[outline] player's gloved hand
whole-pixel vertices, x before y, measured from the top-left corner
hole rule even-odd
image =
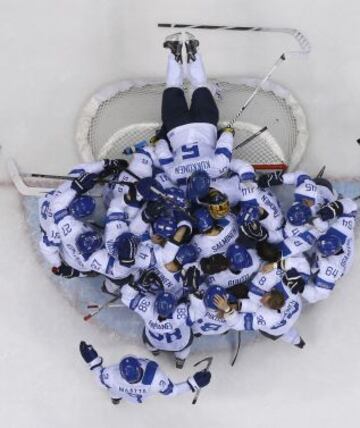
[[[232,134],[234,137],[235,135],[235,131],[233,127],[225,127],[221,129],[221,132],[228,132]]]
[[[318,214],[323,221],[326,221],[331,220],[343,214],[343,206],[341,202],[339,201],[334,201],[323,207],[318,211]]]
[[[207,257],[202,258],[200,261],[200,265],[201,269],[205,274],[212,275],[221,272],[225,270],[229,267],[229,263],[227,258],[226,258],[224,254],[214,254],[214,255]]]
[[[153,222],[163,214],[166,210],[166,206],[162,203],[153,201],[154,202],[148,202],[145,208],[142,213],[142,218],[145,223],[151,223]]]
[[[113,159],[115,160],[109,159],[104,159],[104,168],[102,172],[100,173],[99,177],[104,178],[110,175],[117,175],[128,168],[128,161],[127,161],[123,159]]]
[[[199,286],[201,282],[201,275],[199,269],[195,266],[191,266],[191,267],[187,269],[184,275],[183,280],[183,285],[189,294],[191,294],[197,291]]]
[[[136,183],[127,182],[125,186],[128,186],[128,190],[124,197],[124,201],[127,205],[131,206],[138,207],[142,204],[143,200],[141,195],[137,192],[137,188]]]
[[[84,173],[79,177],[73,180],[71,184],[71,188],[76,191],[77,195],[81,195],[85,193],[94,187],[96,183],[98,178],[97,174],[88,173]]]
[[[101,365],[103,361],[101,357],[98,356],[98,354],[92,345],[88,344],[84,341],[81,341],[79,347],[80,352],[82,357],[86,363],[90,364],[90,369],[92,370]]]
[[[283,183],[283,172],[281,171],[277,171],[275,172],[261,175],[258,179],[258,186],[261,188],[267,188],[274,185],[278,185]]]
[[[61,267],[52,267],[52,270],[51,268],[52,273],[56,275],[56,276],[60,276],[68,279],[76,277],[78,277],[80,274],[81,273],[77,270],[63,263],[59,266]]]
[[[144,199],[146,201],[157,201],[161,200],[161,195],[162,195],[166,194],[163,188],[159,182],[154,179],[150,177],[146,177],[141,179],[137,182],[137,189],[140,194]]]
[[[195,373],[192,377],[188,378],[187,382],[189,385],[192,391],[193,392],[208,385],[210,383],[211,377],[211,372],[207,370],[203,370]]]
[[[291,269],[285,272],[283,279],[284,284],[288,286],[291,290],[293,294],[302,293],[304,290],[305,285],[305,281],[303,278],[295,268],[291,268]]]
[[[239,229],[240,233],[240,237],[242,233],[245,237],[258,242],[266,241],[267,240],[269,235],[267,230],[263,227],[259,221],[254,220],[248,223],[241,225]]]

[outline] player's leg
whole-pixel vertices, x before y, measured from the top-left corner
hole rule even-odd
[[[181,33],[177,33],[167,37],[164,43],[164,47],[170,49],[168,58],[166,84],[166,88],[163,93],[161,110],[163,126],[163,131],[168,132],[175,127],[183,125],[190,122],[189,111],[183,89],[183,72],[181,51],[182,49]]]
[[[174,352],[176,360],[176,368],[181,369],[183,368],[185,363],[186,359],[190,353],[191,347],[191,342],[187,347],[180,351]]]
[[[143,331],[142,338],[143,342],[146,347],[152,354],[152,355],[156,356],[160,354],[160,350],[156,348],[156,347],[152,345],[147,336],[146,337],[145,328]]]
[[[191,119],[194,122],[203,122],[210,123],[216,126],[219,120],[219,112],[212,94],[207,85],[207,77],[202,58],[198,50],[199,43],[191,33],[186,33],[187,37],[185,42],[187,53],[188,63],[187,65],[188,77],[194,90],[192,97],[190,109]]]

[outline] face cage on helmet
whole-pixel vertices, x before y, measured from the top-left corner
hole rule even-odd
[[[230,205],[228,200],[221,203],[215,204],[209,204],[208,208],[211,216],[215,219],[220,219],[226,216],[230,211]]]

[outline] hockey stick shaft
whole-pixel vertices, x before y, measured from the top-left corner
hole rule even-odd
[[[233,367],[236,361],[239,354],[240,349],[241,345],[241,332],[240,329],[237,333],[237,345],[235,353],[233,359],[231,363],[232,368]]]
[[[106,305],[108,306],[106,307],[110,308],[116,308],[122,307],[126,306],[122,303],[114,303]],[[87,309],[94,309],[94,310],[98,309],[101,305],[97,304],[88,304],[87,307]]]
[[[78,177],[67,176],[57,175],[48,174],[30,173],[22,173],[21,175],[26,178],[26,177],[31,178],[43,178],[47,179],[64,180],[72,181]],[[123,182],[115,181],[104,178],[97,181],[100,183],[121,184],[123,184]]]
[[[90,313],[89,313],[83,317],[83,320],[86,321],[90,320],[92,318],[100,312],[105,308],[116,301],[121,298],[121,295],[118,295],[104,303],[104,304],[98,306],[98,307],[94,312]]]
[[[252,26],[237,26],[215,25],[206,25],[182,24],[178,23],[174,24],[170,23],[161,23],[157,24],[159,28],[166,28],[187,29],[210,30],[223,30],[228,31],[251,32],[260,32],[283,33],[288,34],[293,36],[299,44],[301,51],[295,53],[303,54],[308,54],[311,50],[311,46],[309,42],[303,34],[298,30],[293,28],[281,27]]]
[[[269,127],[265,126],[258,131],[249,137],[247,138],[236,146],[235,145],[234,150],[236,150],[242,147],[243,147],[249,143],[267,130],[268,128]]]

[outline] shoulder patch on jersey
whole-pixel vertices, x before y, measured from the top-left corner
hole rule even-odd
[[[151,385],[152,382],[159,364],[155,363],[157,362],[151,361],[147,364],[142,380],[142,383],[145,385]]]

